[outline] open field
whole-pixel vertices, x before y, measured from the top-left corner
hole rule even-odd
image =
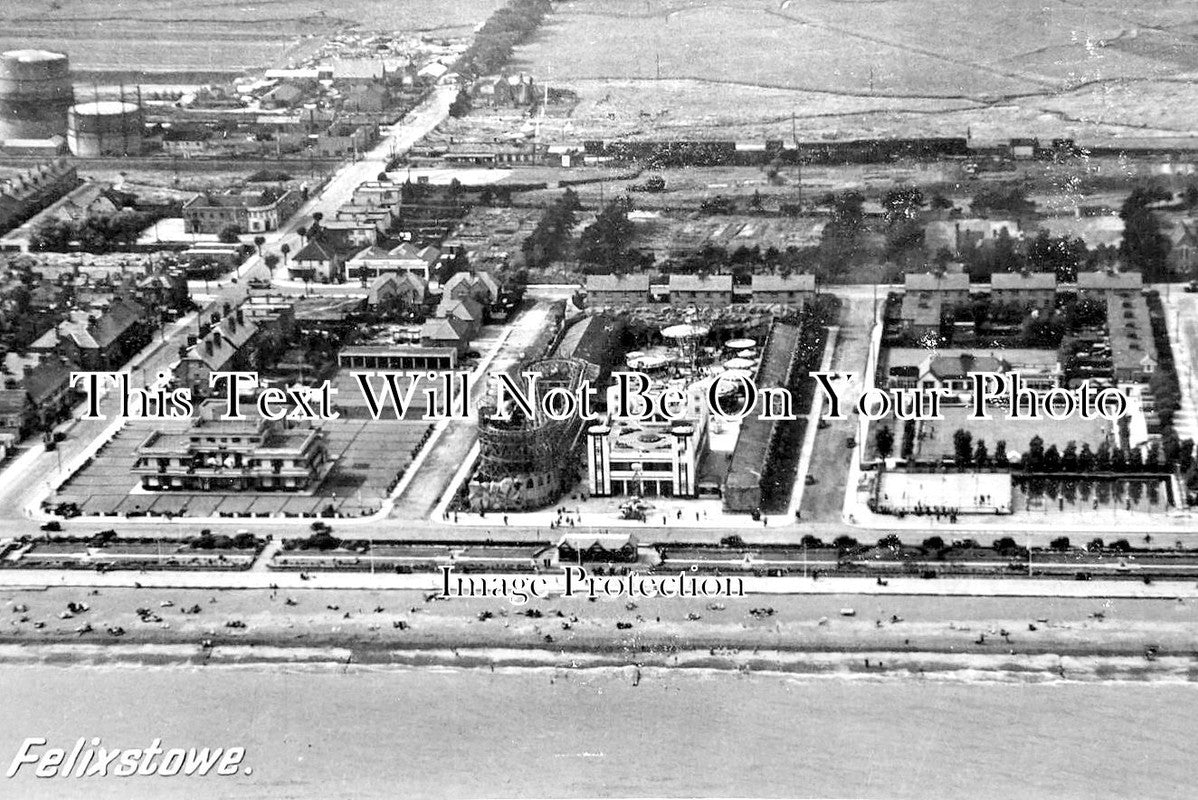
[[[96,72],[195,73],[231,73],[301,60],[315,50],[325,38],[346,30],[391,30],[447,37],[465,36],[501,4],[500,0],[432,0],[428,2],[387,3],[380,0],[346,0],[331,7],[315,0],[263,0],[242,4],[205,0],[183,4],[174,0],[131,0],[117,4],[91,0],[38,0],[23,4],[8,4],[1,13],[0,49],[35,47],[68,52],[75,70]]]
[[[1071,0],[1045,4],[1029,0],[992,4],[963,4],[949,0],[886,0],[854,3],[835,0],[739,0],[718,4],[687,0],[576,0],[560,6],[537,37],[517,53],[518,66],[548,83],[577,89],[582,100],[569,123],[576,136],[695,136],[706,128],[711,137],[789,136],[793,112],[797,134],[805,138],[925,134],[1003,138],[1013,135],[1074,136],[1082,141],[1132,135],[1188,135],[1195,132],[1194,122],[1179,110],[1189,106],[1177,98],[1194,90],[1184,82],[1198,69],[1198,47],[1192,37],[1197,22],[1193,5],[1169,0],[1150,0],[1131,7],[1106,0]]]

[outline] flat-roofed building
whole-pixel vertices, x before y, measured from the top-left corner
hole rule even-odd
[[[326,474],[327,453],[323,432],[315,427],[272,421],[248,412],[246,420],[223,419],[224,401],[207,401],[200,406],[199,413],[186,431],[177,433],[155,430],[138,447],[134,471],[144,490],[220,491],[303,491],[313,488]]]
[[[344,348],[338,355],[338,364],[343,369],[391,371],[451,371],[456,369],[458,361],[458,350],[454,347],[430,347],[410,345],[367,345]]]

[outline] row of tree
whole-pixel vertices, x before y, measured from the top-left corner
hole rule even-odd
[[[539,268],[559,259],[577,221],[577,211],[582,207],[577,195],[572,189],[566,189],[561,196],[546,209],[537,225],[521,245],[526,265],[530,268]]]
[[[551,0],[510,0],[507,4],[494,12],[478,31],[472,43],[463,54],[458,63],[457,71],[463,74],[486,75],[498,72],[507,64],[515,47],[526,40],[541,24],[545,16],[552,12]]]
[[[1033,473],[1146,472],[1169,472],[1175,469],[1187,474],[1195,466],[1195,443],[1189,439],[1164,438],[1161,444],[1153,443],[1146,449],[1115,447],[1106,439],[1094,450],[1087,444],[1078,445],[1069,441],[1062,452],[1055,444],[1045,447],[1042,437],[1034,436],[1020,460],[1022,471]],[[992,453],[984,440],[974,441],[972,433],[962,427],[953,433],[954,464],[961,469],[1008,468],[1010,463],[1005,440],[997,441]],[[889,458],[894,449],[895,436],[890,426],[882,426],[875,433],[875,451],[881,459]],[[909,446],[905,440],[904,450]]]

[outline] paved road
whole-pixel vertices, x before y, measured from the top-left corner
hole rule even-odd
[[[363,182],[376,180],[392,158],[405,152],[447,118],[449,106],[456,93],[456,87],[440,86],[435,88],[429,98],[393,127],[374,148],[355,161],[340,168],[318,194],[305,203],[297,213],[278,230],[265,234],[264,253],[277,253],[282,244],[289,244],[292,255],[301,249],[302,241],[296,232],[299,227],[309,225],[313,214],[319,212],[330,220],[340,207],[351,200],[354,190]],[[233,288],[239,293],[245,293],[244,281],[253,277],[270,277],[261,257],[254,255],[243,263],[235,272],[216,282],[193,281],[189,285],[192,291],[200,295],[217,290]],[[360,284],[321,287],[322,294],[328,289],[335,293],[362,294]],[[281,288],[302,289],[302,284],[286,282],[285,270],[280,267],[278,271]],[[232,283],[233,278],[239,279],[237,284]]]
[[[845,485],[855,451],[846,446],[847,439],[858,437],[858,420],[851,411],[865,385],[864,376],[874,315],[873,299],[855,292],[843,298],[838,340],[831,367],[832,371],[849,374],[853,378],[838,383],[848,417],[844,420],[830,420],[825,428],[819,429],[815,436],[809,473],[817,478],[817,483],[805,488],[801,510],[805,521],[832,522],[840,520],[843,510]]]

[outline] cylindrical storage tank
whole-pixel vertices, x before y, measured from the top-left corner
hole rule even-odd
[[[137,104],[120,101],[99,101],[79,104],[71,107],[68,122],[67,143],[72,154],[81,157],[91,157],[136,155],[141,153],[144,118],[142,110]]]
[[[19,139],[42,138],[67,134],[67,110],[73,102],[73,87],[71,82],[69,61],[67,55],[39,50],[14,50],[0,54],[0,139]]]

